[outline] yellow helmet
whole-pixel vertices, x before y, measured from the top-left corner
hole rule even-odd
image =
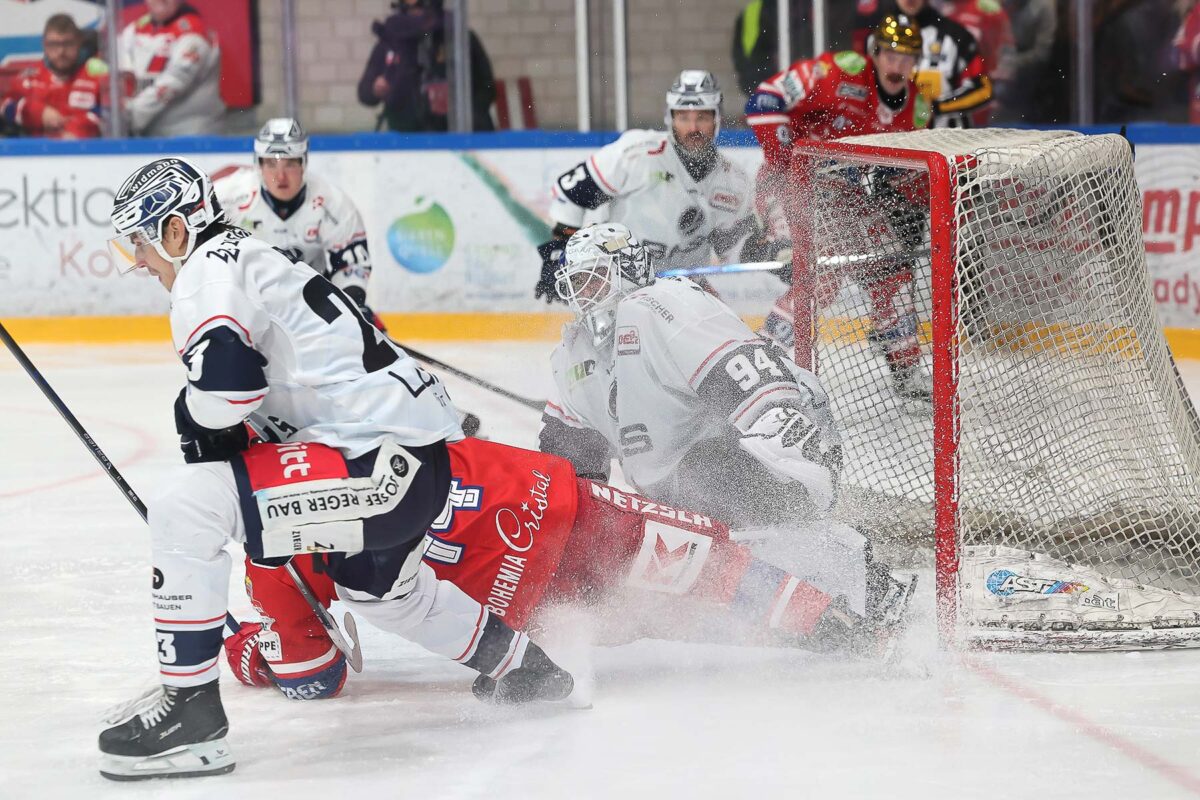
[[[882,49],[887,49],[900,54],[911,55],[920,57],[923,50],[923,41],[919,27],[908,16],[901,14],[895,15],[886,15],[881,21],[873,33],[876,54]]]

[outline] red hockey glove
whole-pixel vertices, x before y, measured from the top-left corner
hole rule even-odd
[[[258,637],[263,627],[258,623],[245,623],[237,633],[225,638],[224,643],[228,662],[232,672],[239,681],[249,686],[268,687],[275,685],[268,666],[258,647]]]

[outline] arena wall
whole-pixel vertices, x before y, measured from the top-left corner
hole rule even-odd
[[[314,137],[310,167],[350,192],[366,221],[374,265],[370,301],[401,338],[553,338],[564,318],[561,305],[549,306],[531,295],[540,267],[534,247],[548,237],[548,189],[555,177],[616,134],[511,132],[491,135],[354,135]],[[118,274],[106,251],[112,191],[124,176],[156,154],[183,154],[210,171],[251,162],[249,138],[201,138],[184,140],[65,142],[0,140],[0,314],[12,332],[27,341],[111,341],[166,338],[167,296],[157,281],[141,273]],[[1200,358],[1200,131],[1150,127],[1135,131],[1137,175],[1144,197],[1143,224],[1152,291],[1176,355]],[[721,277],[721,295],[746,316],[762,315],[782,285],[768,274]],[[754,171],[761,153],[744,132],[731,132],[722,139],[729,156]]]

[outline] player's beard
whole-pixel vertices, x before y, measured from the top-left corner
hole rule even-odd
[[[886,73],[884,76],[885,89],[892,95],[897,95],[903,92],[907,80],[905,75],[901,73]],[[889,87],[896,87],[894,90]]]

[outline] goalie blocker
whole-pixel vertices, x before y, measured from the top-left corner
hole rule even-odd
[[[788,538],[790,551],[808,548],[800,557],[810,578],[803,579],[756,557],[746,547],[731,540],[728,526],[706,515],[663,504],[577,476],[565,459],[469,438],[449,446],[453,476],[450,500],[424,540],[424,560],[440,579],[450,581],[517,630],[536,623],[542,610],[560,603],[592,605],[620,599],[622,624],[606,632],[606,637],[621,642],[645,634],[674,639],[699,634],[738,641],[848,650],[868,656],[884,646],[902,616],[912,591],[871,559],[864,537],[846,526],[828,523]],[[291,582],[282,573],[247,562],[247,590],[263,621],[226,640],[227,657],[237,678],[250,686],[274,685],[293,700],[335,697],[345,683],[346,665]],[[294,559],[324,604],[337,596],[370,621],[378,612],[372,604],[357,604],[344,586],[370,571],[386,576],[377,557],[330,555]]]

